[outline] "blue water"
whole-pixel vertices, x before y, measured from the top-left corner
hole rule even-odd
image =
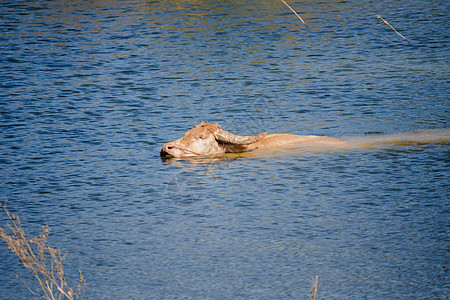
[[[124,1],[29,1],[25,3],[4,1],[0,2],[0,198],[9,200],[8,208],[22,218],[23,227],[31,234],[38,234],[43,223],[51,226],[49,244],[67,253],[64,271],[75,287],[78,268],[87,280],[87,299],[307,299],[315,276],[319,276],[318,299],[447,299],[449,294],[449,179],[450,145],[417,143],[378,149],[357,149],[345,151],[230,155],[221,159],[161,160],[158,153],[163,143],[174,140],[200,121],[218,122],[226,130],[239,134],[252,134],[264,131],[327,135],[335,137],[388,134],[449,127],[448,68],[448,3],[436,1],[375,1],[289,2],[310,27],[306,28],[281,1]],[[36,283],[4,244],[0,242],[0,299],[34,299],[16,275],[35,288]],[[411,41],[410,45],[375,16],[380,15]]]

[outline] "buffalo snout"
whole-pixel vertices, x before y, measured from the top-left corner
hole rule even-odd
[[[163,145],[162,149],[160,151],[160,155],[161,157],[174,156],[171,154],[171,150],[174,149],[174,145],[173,147],[172,143],[168,143],[164,145]]]

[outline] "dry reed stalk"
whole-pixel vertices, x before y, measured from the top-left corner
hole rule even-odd
[[[13,214],[12,215],[6,207],[7,199],[4,204],[0,205],[11,223],[7,225],[12,234],[8,234],[5,230],[0,227],[0,236],[6,243],[9,249],[17,255],[27,269],[31,272],[38,282],[42,290],[43,294],[37,292],[32,289],[23,281],[22,281],[30,292],[45,299],[49,299],[53,300],[65,298],[72,300],[75,299],[84,299],[85,287],[85,280],[79,270],[79,281],[76,293],[67,284],[65,277],[62,263],[65,257],[60,251],[47,245],[47,242],[49,230],[49,226],[42,226],[42,234],[38,237],[33,237],[27,236],[21,227],[21,223],[19,218]]]
[[[280,1],[282,2],[297,16],[304,25],[308,28],[307,24],[304,22],[302,18],[298,15],[296,11],[283,0]]]
[[[314,281],[312,288],[311,286],[310,293],[312,294],[310,298],[310,300],[315,300],[317,294],[318,280],[318,276],[315,276],[315,283]]]
[[[379,15],[377,15],[377,18],[381,19],[386,25],[387,25],[395,32],[404,39],[410,44],[412,43],[405,37],[396,30],[395,29],[395,28],[386,21]]]

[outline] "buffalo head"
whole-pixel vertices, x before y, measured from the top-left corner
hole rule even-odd
[[[220,155],[229,152],[240,152],[245,151],[247,146],[256,142],[262,139],[267,135],[265,133],[253,136],[242,136],[233,134],[221,129],[218,124],[211,124],[207,122],[202,122],[202,123],[194,126],[191,130],[187,131],[183,137],[173,142],[169,142],[163,146],[160,152],[161,156],[168,157],[187,157],[213,155]]]

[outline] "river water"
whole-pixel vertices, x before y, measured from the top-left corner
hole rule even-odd
[[[352,137],[449,128],[448,23],[449,4],[443,1],[288,1],[310,27],[306,28],[282,2],[276,0],[242,1],[72,1],[1,1],[0,12],[0,197],[9,200],[8,208],[21,217],[24,229],[31,234],[38,234],[43,223],[51,227],[49,243],[66,253],[65,272],[74,287],[79,268],[87,281],[87,299],[308,299],[314,276],[318,276],[318,299],[447,299],[449,292],[449,175],[450,149],[448,143],[411,143],[368,149],[231,155],[218,159],[162,160],[158,153],[163,143],[174,140],[200,121],[218,122],[226,130],[239,134],[254,134],[262,131]],[[15,256],[0,243],[0,299],[34,299],[16,275],[33,287],[37,285]],[[376,17],[377,13],[411,41],[411,45]]]

